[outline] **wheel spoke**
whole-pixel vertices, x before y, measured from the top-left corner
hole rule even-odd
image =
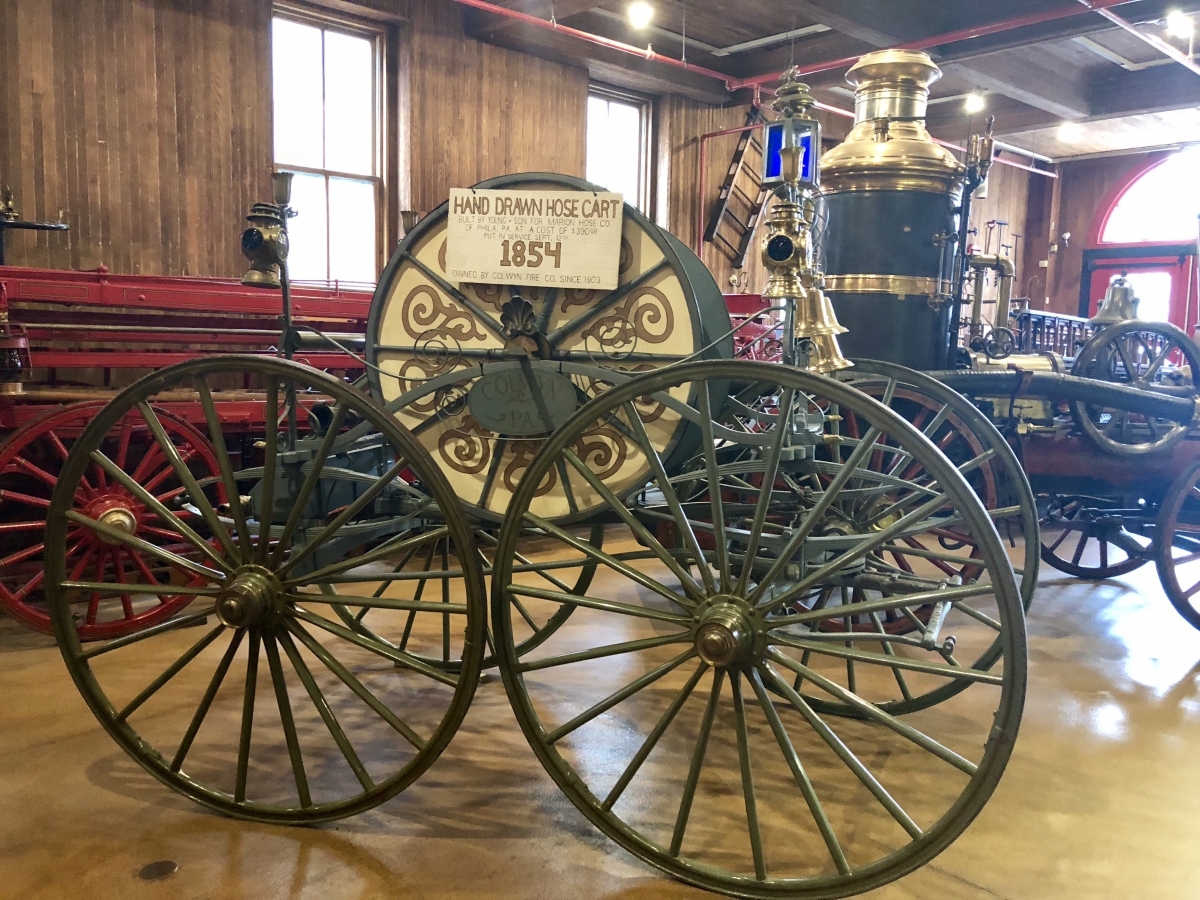
[[[123,648],[135,643],[158,636],[169,631],[204,623],[214,610],[210,608],[202,612],[197,613],[170,620],[109,641],[101,645],[91,646],[80,654],[81,659],[87,660],[114,650]]]
[[[367,553],[331,564],[306,575],[284,581],[284,586],[289,588],[324,583],[324,580],[351,569],[360,567],[397,553],[402,553],[412,547],[418,547],[431,541],[435,547],[439,541],[449,533],[447,527],[441,527],[410,538],[399,535]],[[282,577],[287,566],[278,574]]]
[[[712,425],[712,407],[708,381],[700,382],[700,421],[705,465],[709,487],[708,493],[711,510],[715,549],[723,592],[728,592],[731,588],[732,581],[729,549],[725,531],[725,519],[720,488],[721,480],[716,454],[716,445]]]
[[[169,524],[173,530],[199,550],[224,572],[233,572],[232,568],[221,555],[217,553],[209,543],[155,497],[130,478],[125,472],[99,450],[94,450],[90,457],[118,482],[158,515],[159,519]]]
[[[793,533],[787,543],[753,591],[747,597],[752,604],[758,605],[767,586],[778,579],[783,570],[828,511],[837,496],[866,457],[881,433],[879,428],[873,426],[860,442],[801,524]],[[745,565],[749,567],[754,561],[747,559]]]
[[[260,637],[257,631],[251,630],[244,692],[242,716],[238,750],[235,786],[235,803],[245,803],[246,796],[248,769],[253,726],[255,693],[256,689],[260,642]]]
[[[116,714],[115,721],[123,722],[204,650],[215,641],[226,628],[219,624],[193,645],[122,709]]]
[[[277,378],[273,376],[268,378],[264,416],[265,428],[263,474],[261,484],[259,519],[259,537],[254,551],[259,564],[265,564],[268,559],[271,526],[274,519],[274,497],[278,442],[278,392],[279,386]]]
[[[781,751],[806,802],[839,873],[849,875],[851,870],[832,826],[807,773],[775,707],[765,689],[758,671],[753,669],[747,675],[774,734]]]
[[[324,594],[291,593],[286,595],[286,599],[297,602],[312,602],[351,607],[363,607],[433,613],[440,615],[466,615],[470,609],[464,604],[407,600],[382,597],[366,597],[337,594],[328,595]],[[446,574],[434,572],[430,577],[435,577]]]
[[[689,631],[680,633],[613,644],[568,654],[519,663],[515,669],[521,673],[630,653],[672,644],[683,643],[692,639]]]
[[[725,671],[716,668],[708,702],[702,719],[679,808],[669,850],[670,856],[675,857],[679,856],[698,784],[709,739],[719,700]]]
[[[313,637],[297,623],[288,621],[286,625],[287,630],[304,644],[313,654],[370,708],[418,750],[424,749],[426,742],[370,692],[353,674],[334,657]],[[291,643],[290,635],[281,633],[279,637],[285,648]]]
[[[691,523],[683,509],[675,490],[666,471],[661,457],[655,448],[633,403],[629,402],[622,406],[629,421],[633,437],[650,463],[652,475],[657,482],[673,518],[673,523],[693,555],[705,589],[715,594],[718,588]]]
[[[676,668],[696,656],[695,650],[690,648],[672,660],[665,663],[638,678],[616,691],[545,736],[546,744],[553,744],[577,729],[636,693],[663,677]]]
[[[816,571],[806,576],[781,595],[762,601],[761,596],[771,582],[765,578],[755,589],[749,599],[761,608],[780,606],[801,595],[816,585],[829,579],[848,565],[867,555],[928,516],[942,508],[948,501],[947,494],[938,494],[934,498],[889,526],[869,536],[852,549],[840,555]],[[814,516],[810,515],[798,533],[811,529]],[[781,555],[777,565],[790,557]]]
[[[318,482],[325,463],[341,430],[348,408],[340,402],[335,408],[333,417],[320,446],[310,463],[309,471],[302,485],[292,501],[293,505],[283,530],[278,539],[272,557],[273,564],[280,559],[302,519],[312,493]]]
[[[563,454],[568,461],[645,545],[651,549],[679,580],[685,591],[697,602],[704,598],[704,592],[700,586],[662,545],[657,539],[604,484],[570,449],[564,449]]]
[[[772,642],[812,653],[898,669],[902,669],[964,681],[1000,685],[1004,683],[1004,677],[978,670],[848,648],[832,646],[819,642],[809,641],[785,635],[774,634],[769,638]]]
[[[372,503],[387,486],[399,476],[400,472],[410,464],[402,456],[377,480],[350,504],[311,541],[302,546],[298,552],[292,554],[277,572],[281,579],[299,563],[305,559],[334,535],[348,522],[360,513],[368,504]],[[353,568],[352,564],[344,568]]]
[[[422,674],[437,681],[452,687],[457,687],[458,680],[455,675],[442,671],[412,655],[386,644],[367,638],[303,609],[296,608],[293,613],[299,618],[346,641]]]
[[[179,772],[231,665],[245,632],[239,629],[235,633],[214,673],[212,678],[192,719],[176,754],[170,765],[170,772]]]
[[[509,584],[506,588],[506,594],[554,601],[569,605],[595,609],[630,616],[687,625],[692,621],[692,617],[619,602],[600,599],[577,594],[571,594],[523,585]]]
[[[214,448],[231,515],[233,519],[240,546],[248,552],[251,545],[251,536],[244,510],[241,503],[241,495],[233,471],[220,422],[210,390],[204,378],[196,378],[196,384],[207,424]],[[118,465],[124,465],[119,458]]]
[[[622,299],[648,282],[659,273],[671,265],[665,258],[649,269],[622,285],[588,308],[582,313],[553,331],[545,337],[551,347],[556,349],[564,338],[574,333],[615,305]]]
[[[748,585],[753,567],[753,562],[757,555],[761,536],[769,509],[779,466],[780,459],[785,439],[790,434],[792,410],[795,399],[795,391],[789,391],[784,402],[780,404],[779,413],[776,423],[776,435],[767,455],[760,495],[757,502],[745,553],[745,560],[736,591],[740,594],[744,593]]]
[[[763,665],[760,670],[801,715],[838,757],[914,840],[920,838],[923,833],[919,827],[876,778],[791,685],[770,667]]]
[[[760,881],[765,881],[767,877],[760,824],[758,817],[750,752],[740,674],[735,671],[730,678],[735,718],[740,768],[747,822],[756,877]]]
[[[312,702],[356,777],[365,791],[373,790],[375,785],[358,756],[312,675],[293,643],[289,641],[284,643],[284,648],[293,667],[305,688]]]
[[[684,608],[691,608],[690,602],[654,579],[588,542],[578,538],[551,522],[526,511],[524,519],[573,548],[602,563],[625,577]],[[568,593],[572,593],[568,586],[559,582],[559,588]]]
[[[219,519],[215,511],[177,450],[157,416],[147,403],[141,402],[138,407],[180,481],[187,488],[187,492],[211,531],[230,557],[234,559],[238,559],[238,552],[224,524]]]
[[[801,674],[808,680],[839,700],[904,737],[933,755],[970,776],[975,776],[978,766],[911,726],[883,711],[871,703],[780,652],[769,648],[766,654],[774,661],[790,669],[797,674]]]
[[[311,797],[298,737],[295,726],[286,682],[280,660],[275,638],[272,634],[268,633],[262,638],[267,657],[281,722],[284,733],[301,807],[306,808],[312,805]]]
[[[169,551],[163,548],[91,519],[75,510],[68,510],[65,514],[66,518],[84,526],[127,547],[155,556],[176,567],[201,576],[211,581],[221,581],[225,577],[223,573],[206,567]]]
[[[644,741],[603,802],[602,809],[610,810],[618,800],[693,692],[700,679],[710,667],[705,663],[701,662],[698,668],[678,694]]]

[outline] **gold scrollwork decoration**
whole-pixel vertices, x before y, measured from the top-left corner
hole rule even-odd
[[[442,433],[438,440],[438,449],[441,459],[451,468],[463,474],[472,475],[482,472],[489,464],[492,452],[490,438],[494,437],[493,433],[480,425],[469,414],[464,416],[456,426]]]
[[[541,445],[539,441],[525,440],[519,440],[508,443],[508,450],[512,458],[503,471],[502,482],[508,490],[515,493],[523,472],[529,468]],[[542,497],[554,490],[557,485],[557,476],[555,468],[550,468],[535,491],[535,497]]]
[[[430,285],[418,285],[411,290],[401,305],[401,322],[406,332],[415,339],[432,334],[442,335],[459,340],[484,340],[487,336],[473,317],[466,311],[444,299],[440,292]]]

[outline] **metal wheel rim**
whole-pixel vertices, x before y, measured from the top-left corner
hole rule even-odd
[[[160,782],[203,805],[237,818],[282,824],[314,824],[357,814],[393,797],[417,779],[443,752],[466,713],[475,689],[484,648],[484,605],[482,579],[477,567],[472,534],[439,472],[402,428],[367,397],[334,378],[301,365],[274,358],[230,355],[187,362],[158,371],[129,387],[104,408],[80,438],[77,447],[86,449],[137,401],[153,395],[178,382],[219,373],[259,372],[273,378],[277,391],[280,381],[306,384],[361,410],[373,411],[383,436],[421,476],[434,502],[440,503],[444,527],[460,547],[469,548],[462,565],[466,571],[465,646],[461,676],[454,680],[454,694],[434,732],[404,766],[379,783],[351,797],[301,808],[301,802],[280,807],[242,801],[190,778],[139,735],[120,715],[100,684],[69,621],[68,593],[57,589],[66,576],[61,553],[50,554],[47,561],[47,581],[52,590],[51,609],[57,641],[72,678],[97,719],[122,748]],[[87,466],[90,458],[81,450],[70,457],[51,504],[47,534],[48,546],[62,544],[72,492],[71,484]],[[260,637],[252,629],[238,628],[234,634],[250,633],[250,646],[257,648]],[[228,653],[232,659],[242,637],[231,638]],[[154,636],[143,632],[126,640],[139,640]],[[172,621],[188,624],[191,615]],[[245,781],[239,757],[239,779]]]
[[[1003,693],[980,766],[971,780],[971,789],[963,792],[937,823],[908,847],[857,870],[852,877],[832,876],[766,883],[667,855],[666,848],[631,830],[609,812],[547,740],[547,734],[527,692],[511,642],[506,639],[508,616],[504,587],[508,574],[498,569],[493,581],[492,610],[505,686],[523,731],[543,766],[572,802],[594,825],[634,855],[672,875],[700,887],[740,897],[841,897],[883,885],[926,863],[952,842],[979,812],[998,781],[1011,752],[1024,695],[1026,658],[1022,609],[1010,568],[996,568],[1002,580],[1006,569],[1008,581],[1000,587],[1009,622],[1005,632],[1005,671]],[[868,403],[878,407],[872,414],[895,430],[911,429],[902,419],[864,395],[829,380],[762,363],[728,362],[724,363],[695,363],[647,376],[597,399],[555,434],[529,472],[533,475],[549,463],[550,457],[569,445],[571,428],[609,404],[617,405],[641,391],[649,391],[675,378],[779,379],[862,410]],[[994,561],[1004,557],[993,526],[955,469],[934,452],[929,456],[941,485],[953,484],[957,500],[961,497],[974,527],[987,544],[987,555]],[[526,508],[532,482],[524,483],[511,508],[517,512]],[[515,514],[501,536],[501,548],[506,548],[514,530]],[[915,441],[933,449],[924,438],[916,434]]]
[[[1043,535],[1040,551],[1041,560],[1058,571],[1086,580],[1101,580],[1123,576],[1147,564],[1154,555],[1153,540],[1144,546],[1136,542],[1134,534],[1123,529],[1113,535],[1096,536],[1088,523],[1076,528],[1071,527],[1085,512],[1084,497],[1058,498],[1051,496],[1051,507],[1057,505],[1060,510],[1074,502],[1079,504],[1067,519],[1054,518],[1050,510],[1040,519],[1039,526],[1043,532],[1050,531],[1050,535]],[[1098,566],[1080,565],[1088,540],[1095,540],[1100,548],[1100,562]],[[1073,531],[1078,531],[1081,537],[1070,560],[1058,555],[1058,548],[1064,544]],[[1108,563],[1110,546],[1116,547],[1126,554],[1126,559],[1115,563]],[[1053,528],[1059,525],[1063,525],[1063,531],[1057,538],[1053,538]]]
[[[1194,505],[1200,498],[1200,459],[1186,467],[1170,488],[1158,516],[1155,545],[1155,558],[1158,574],[1165,593],[1177,612],[1194,628],[1200,629],[1200,610],[1192,603],[1200,589],[1194,576],[1180,581],[1180,567],[1195,562],[1197,547],[1190,536],[1200,531],[1193,522],[1181,526],[1180,520],[1185,503],[1190,499]],[[1176,556],[1176,549],[1184,550],[1184,556]],[[1180,534],[1190,535],[1187,539],[1181,539]],[[1183,547],[1177,548],[1175,543],[1184,543]]]
[[[1128,371],[1130,360],[1121,341],[1130,335],[1149,333],[1167,338],[1168,342],[1159,357],[1150,364],[1146,375],[1152,375],[1175,347],[1195,373],[1200,372],[1200,354],[1195,345],[1182,330],[1168,323],[1157,323],[1128,320],[1107,327],[1096,333],[1078,352],[1072,372],[1087,377],[1099,377],[1089,373],[1088,368],[1095,363],[1101,352],[1115,345],[1127,371],[1126,384],[1150,390],[1154,389],[1143,383],[1146,376],[1133,377]],[[1169,423],[1165,436],[1153,440],[1129,445],[1115,439],[1094,420],[1088,404],[1074,400],[1070,405],[1072,416],[1078,426],[1101,448],[1116,455],[1136,456],[1164,451],[1174,446],[1185,437],[1190,428],[1190,423]],[[1158,429],[1154,418],[1146,416],[1152,434]],[[1122,420],[1127,421],[1130,413],[1125,411]]]

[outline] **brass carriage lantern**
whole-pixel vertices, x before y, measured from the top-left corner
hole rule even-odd
[[[288,241],[283,213],[279,207],[271,204],[256,203],[247,217],[252,226],[244,231],[241,242],[242,252],[251,263],[241,282],[244,286],[268,289],[280,289],[282,285],[280,267],[286,262],[288,251]]]
[[[784,301],[792,337],[785,351],[785,361],[821,375],[852,366],[841,354],[836,335],[847,332],[838,322],[831,303],[824,293],[824,279],[813,263],[812,228],[817,205],[813,195],[819,180],[820,124],[806,115],[815,102],[806,84],[802,83],[797,69],[788,70],[773,105],[782,120],[769,124],[765,142],[764,185],[775,185],[776,202],[767,220],[761,255],[769,276],[763,298]]]

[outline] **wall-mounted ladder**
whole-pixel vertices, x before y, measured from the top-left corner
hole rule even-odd
[[[714,244],[731,260],[734,269],[742,268],[769,195],[769,190],[763,187],[760,177],[763,158],[762,129],[755,129],[742,132],[704,233],[704,242]],[[761,109],[754,107],[748,112],[745,124],[747,128],[765,122]]]

